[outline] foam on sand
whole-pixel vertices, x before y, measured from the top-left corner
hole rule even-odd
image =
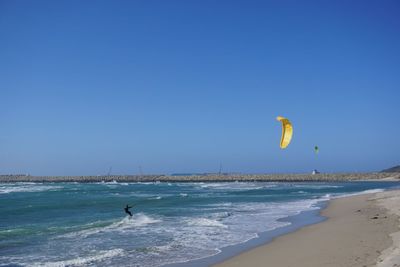
[[[391,235],[395,245],[385,250],[392,243],[388,236],[393,230],[398,231],[398,219],[393,216],[385,216],[385,213],[369,195],[364,195],[335,199],[330,204],[321,214],[330,218],[321,223],[308,226],[299,230],[277,238],[269,244],[261,246],[243,253],[215,266],[221,267],[246,266],[264,266],[266,261],[270,266],[297,266],[301,267],[318,266],[375,266],[377,258],[383,249],[383,253],[378,261],[378,267],[391,267],[400,262],[399,235]],[[391,206],[396,209],[396,213],[400,215],[398,204],[400,200],[400,190],[395,198],[388,199],[386,193],[377,193],[378,198],[382,194],[382,199],[386,207]],[[396,226],[392,222],[397,222]]]
[[[354,193],[350,193],[346,194],[338,195],[332,198],[340,198],[352,196],[362,195],[366,194],[370,194],[383,192],[386,190],[382,189],[371,189],[369,190],[365,190],[360,192]]]

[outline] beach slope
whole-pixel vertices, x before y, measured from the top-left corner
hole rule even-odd
[[[305,227],[295,232],[277,238],[270,243],[243,253],[215,266],[221,267],[246,266],[272,266],[276,267],[285,266],[307,267],[318,266],[377,266],[395,266],[398,256],[400,239],[399,234],[399,209],[395,203],[399,203],[400,191],[391,191],[372,194],[359,195],[332,200],[327,207],[321,214],[329,219],[321,223]]]

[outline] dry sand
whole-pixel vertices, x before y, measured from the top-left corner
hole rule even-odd
[[[400,202],[400,191],[390,191],[380,193],[348,197],[333,200],[321,214],[329,219],[321,223],[305,227],[295,232],[277,238],[270,243],[243,253],[215,266],[224,267],[243,266],[248,267],[259,266],[286,267],[341,266],[345,267],[354,266],[377,266],[381,267],[394,266],[400,266],[400,234],[399,230]]]
[[[391,234],[390,235],[393,242],[392,246],[384,250],[380,257],[379,256],[377,267],[385,267],[400,266],[400,230]],[[398,223],[400,226],[400,195],[398,191],[388,191],[375,196],[374,200],[377,201],[378,205],[387,209],[389,214],[392,214],[398,217]]]

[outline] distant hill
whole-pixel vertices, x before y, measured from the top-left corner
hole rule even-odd
[[[400,165],[397,165],[399,166],[395,166],[387,169],[382,170],[381,172],[400,172]]]

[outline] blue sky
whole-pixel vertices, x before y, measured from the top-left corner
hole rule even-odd
[[[115,174],[138,174],[140,165],[144,173],[215,172],[222,163],[223,171],[248,173],[309,172],[315,168],[327,172],[358,171],[373,171],[399,164],[400,108],[400,4],[396,1],[26,1],[2,0],[0,6],[0,173],[29,173],[33,175],[95,175],[107,173],[111,165]],[[288,117],[294,125],[294,137],[287,150],[279,149],[280,125],[274,118],[278,115]],[[314,144],[321,148],[317,157],[313,151]]]

